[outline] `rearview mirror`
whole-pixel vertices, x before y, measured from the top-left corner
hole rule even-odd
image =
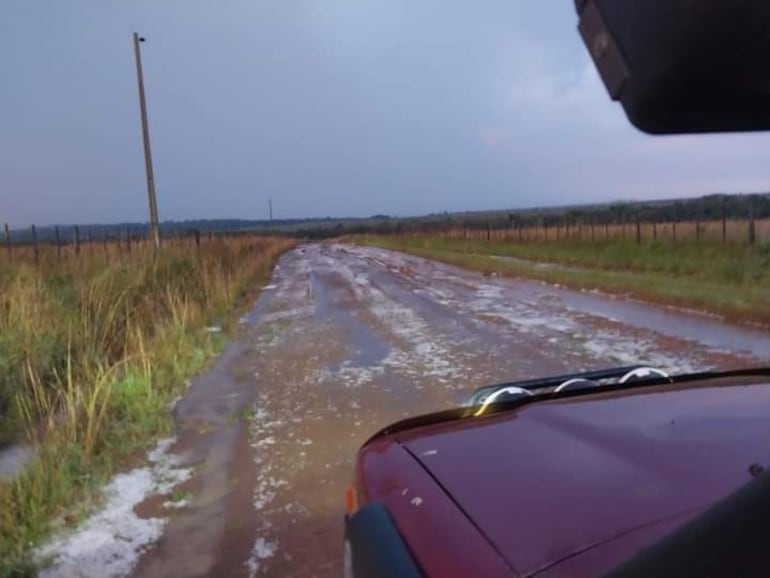
[[[763,130],[770,129],[770,0],[575,0],[579,16],[579,31],[612,98],[620,101],[630,121],[639,129],[653,134]]]

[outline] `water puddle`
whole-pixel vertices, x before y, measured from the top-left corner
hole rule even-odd
[[[770,332],[740,326],[730,325],[719,320],[695,314],[690,314],[633,301],[614,299],[602,294],[581,293],[555,289],[566,306],[570,309],[604,317],[625,324],[658,332],[666,335],[700,343],[724,351],[748,354],[762,360],[770,361]]]
[[[724,351],[748,354],[762,360],[770,360],[770,332],[749,327],[728,324],[718,319],[694,312],[690,313],[672,308],[619,298],[599,292],[579,292],[551,286],[551,290],[571,310],[603,317],[618,322],[659,332],[666,335],[700,343]],[[581,271],[589,271],[583,268],[554,263],[541,263],[513,257],[499,256],[492,256],[493,259],[515,263],[542,270]]]
[[[355,344],[355,349],[348,361],[348,366],[357,367],[369,367],[381,365],[382,361],[390,354],[391,348],[376,336],[369,327],[343,308],[337,305],[329,294],[329,291],[316,272],[310,272],[310,280],[316,302],[316,312],[318,319],[329,320],[343,328],[350,338],[349,342]],[[336,371],[340,369],[340,364],[336,364],[336,367],[329,367],[330,371]]]
[[[0,448],[0,482],[5,482],[14,480],[23,472],[25,468],[31,461],[35,453],[33,447],[29,445],[17,444]]]
[[[241,318],[241,324],[256,325],[269,311],[272,303],[277,294],[277,287],[274,285],[266,285],[263,289],[251,310]],[[279,265],[284,260],[285,256],[279,260]]]

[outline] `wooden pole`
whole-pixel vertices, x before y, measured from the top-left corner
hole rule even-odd
[[[140,43],[144,41],[136,32],[133,36],[137,74],[137,79],[138,85],[144,150],[150,219],[150,234],[156,248],[160,248],[160,238],[156,195],[151,152],[149,131],[146,102],[141,58]]]
[[[75,255],[78,256],[80,255],[80,233],[79,226],[75,226],[74,229],[74,237]]]
[[[748,232],[748,242],[750,245],[754,245],[756,241],[756,230],[754,214],[754,207],[753,200],[750,196],[749,201],[749,209]]]

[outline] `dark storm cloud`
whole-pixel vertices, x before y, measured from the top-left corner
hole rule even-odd
[[[770,141],[765,135],[651,138],[634,131],[607,97],[577,38],[573,3],[565,0],[490,0],[483,3],[396,0],[364,2],[351,0],[136,0],[5,0],[0,7],[0,69],[3,73],[0,112],[0,217],[15,224],[131,220],[145,219],[144,182],[131,35],[136,28],[149,38],[143,47],[160,210],[162,218],[227,217],[264,218],[269,195],[281,216],[359,215],[527,206],[624,198],[647,198],[769,188],[770,174],[762,154]]]

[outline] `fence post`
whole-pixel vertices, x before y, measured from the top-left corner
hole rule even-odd
[[[79,226],[75,226],[74,229],[74,239],[75,251],[75,255],[78,256],[80,255],[80,235]]]
[[[197,248],[200,248],[201,236],[200,231],[196,229],[194,232],[195,243]]]
[[[723,198],[721,205],[721,210],[722,232],[722,242],[725,243],[727,238],[726,221],[726,212],[725,201]]]
[[[754,213],[754,206],[753,199],[749,196],[749,211],[748,234],[748,242],[750,245],[754,245],[756,241],[756,231]]]
[[[654,220],[653,225],[653,240],[656,241],[657,241],[657,224]]]
[[[103,234],[103,248],[105,256],[106,257],[108,257],[108,232],[106,227],[104,227]]]
[[[594,240],[595,242],[595,225],[593,221],[590,224],[590,233],[592,243]]]
[[[488,243],[491,239],[491,231],[489,222],[487,222],[486,227],[486,239]]]
[[[675,243],[677,240],[677,234],[676,221],[673,221],[672,224],[672,238]]]
[[[695,237],[696,241],[700,241],[701,232],[700,229],[700,223],[699,219],[696,219],[695,224]]]
[[[55,234],[57,250],[57,259],[61,261],[61,242],[59,226],[57,224],[55,227]]]
[[[31,228],[33,242],[34,258],[36,266],[39,266],[39,251],[37,235],[36,229],[35,225],[32,225]]]
[[[636,216],[636,242],[637,244],[641,244],[641,229],[640,218],[638,214]]]
[[[126,240],[126,244],[127,252],[130,254],[132,250],[131,241],[131,237],[130,232],[127,228],[125,232]]]
[[[94,251],[93,245],[93,241],[92,230],[89,226],[88,232],[88,236],[89,250],[92,255]]]
[[[8,223],[5,223],[4,227],[5,231],[5,241],[8,258],[10,262],[13,262],[13,258],[11,240],[10,232]]]

